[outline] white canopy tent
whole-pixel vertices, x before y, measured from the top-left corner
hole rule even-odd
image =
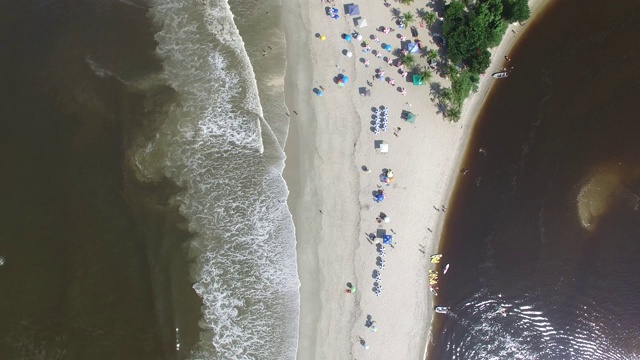
[[[355,25],[360,28],[368,27],[367,26],[367,22],[365,18],[359,17],[361,18],[357,18],[353,21],[355,21]]]

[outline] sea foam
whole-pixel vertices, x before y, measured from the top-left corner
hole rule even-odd
[[[204,330],[202,345],[190,355],[196,359],[286,359],[295,357],[299,311],[299,298],[293,223],[285,202],[288,192],[281,174],[284,164],[284,155],[269,134],[261,133],[262,110],[252,67],[226,1],[212,0],[203,5],[177,0],[154,0],[149,15],[159,30],[155,37],[158,43],[157,52],[163,63],[163,75],[168,85],[176,91],[177,99],[170,107],[154,140],[140,146],[134,160],[141,173],[149,177],[167,176],[185,189],[174,198],[195,236],[190,246],[190,252],[197,260],[192,272],[195,283],[194,288],[205,304],[201,324]]]

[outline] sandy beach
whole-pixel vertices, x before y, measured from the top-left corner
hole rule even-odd
[[[436,251],[449,197],[460,174],[460,163],[477,114],[493,80],[490,76],[483,77],[478,91],[465,104],[460,122],[451,122],[439,112],[430,86],[415,86],[400,76],[398,67],[387,64],[383,57],[398,58],[381,47],[386,44],[399,49],[402,35],[412,40],[410,29],[397,29],[392,10],[416,13],[417,5],[402,5],[393,1],[388,8],[380,1],[359,2],[361,16],[367,19],[368,27],[356,28],[352,17],[344,16],[345,3],[337,2],[340,18],[336,20],[326,15],[327,3],[316,2],[303,6],[298,1],[284,0],[283,7],[288,14],[284,17],[287,48],[286,102],[291,118],[291,126],[285,150],[287,158],[284,174],[290,190],[289,202],[296,228],[301,300],[300,336],[298,350],[298,359],[338,359],[359,358],[366,354],[367,359],[424,359],[435,302],[428,285],[428,270],[437,268],[428,259]],[[526,26],[512,25],[500,46],[492,50],[492,62],[488,74],[501,68],[506,54],[518,37],[526,34]],[[342,35],[359,32],[365,39],[378,35],[380,43],[371,39],[371,48],[382,53],[383,59],[376,58],[371,52],[363,53],[362,41],[347,42]],[[373,110],[388,107],[389,129],[376,134],[372,131]],[[393,236],[393,247],[385,246],[385,256],[381,257],[379,250],[381,238],[371,239],[368,234],[378,234],[382,231]],[[415,25],[423,45],[430,49],[438,49],[426,27],[421,27],[418,20]],[[393,169],[394,181],[388,186],[380,180],[385,169]],[[373,79],[376,69],[385,71],[385,76],[395,80],[395,84]],[[400,118],[403,111],[409,111],[418,117],[413,125]],[[544,0],[530,1],[532,15],[543,9]],[[431,82],[449,88],[449,81],[433,73]],[[387,197],[381,202],[374,201],[374,193],[381,186]],[[388,144],[389,153],[378,153],[377,140]],[[381,296],[376,296],[374,289],[378,271],[380,275]],[[336,77],[345,75],[350,81],[342,87],[336,83]],[[378,223],[380,213],[386,214],[391,221]],[[378,30],[381,26],[395,28],[386,34]],[[360,95],[363,88],[370,89],[372,97]],[[347,293],[348,284],[356,287],[358,291]],[[425,65],[427,60],[421,57],[417,63]],[[384,259],[385,267],[380,270],[379,261]],[[371,321],[375,322],[377,331],[372,332]],[[402,87],[406,88],[406,97],[399,92]],[[323,89],[322,97],[313,92]],[[434,10],[430,2],[425,10]],[[369,60],[367,68],[362,60]]]

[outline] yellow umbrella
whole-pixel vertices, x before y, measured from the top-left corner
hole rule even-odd
[[[326,36],[325,35],[321,35],[320,38],[320,39],[324,41],[325,39],[326,41]]]

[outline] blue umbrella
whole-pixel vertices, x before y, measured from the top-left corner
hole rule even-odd
[[[384,235],[383,238],[383,244],[386,244],[391,245],[393,240],[393,237],[390,235]]]
[[[346,36],[345,34],[345,39],[347,42],[351,42],[352,38],[352,36],[348,34]]]
[[[344,75],[343,74],[341,78],[343,82],[344,83],[346,84],[349,80],[350,79],[346,76]]]
[[[378,194],[376,198],[378,202],[380,202],[384,200],[384,195],[380,194]]]
[[[323,95],[323,91],[319,90],[318,89],[317,94],[318,96],[322,96]]]
[[[390,52],[392,50],[392,46],[389,44],[387,44],[385,48],[386,50]]]

